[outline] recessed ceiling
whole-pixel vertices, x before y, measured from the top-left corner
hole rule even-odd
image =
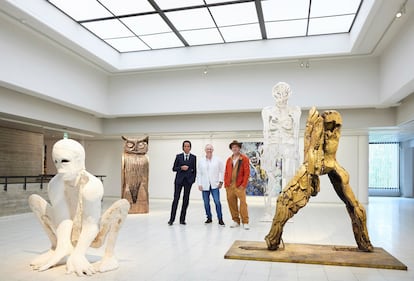
[[[247,0],[230,1],[226,0],[139,0],[49,0],[48,2],[101,39],[120,53],[216,44],[297,37],[350,33],[363,0]]]

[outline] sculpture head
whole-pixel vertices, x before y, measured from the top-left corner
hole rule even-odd
[[[70,139],[61,139],[54,144],[52,151],[52,158],[58,173],[63,175],[64,180],[74,180],[78,176],[81,171],[85,170],[85,152],[83,146],[78,142],[74,140]]]
[[[289,97],[291,94],[291,90],[289,84],[288,84],[284,82],[278,82],[272,89],[272,95],[275,99],[276,100],[276,104],[278,107],[282,107],[287,105]]]
[[[148,151],[148,145],[149,137],[147,136],[143,138],[138,139],[136,138],[128,138],[122,135],[122,139],[125,141],[124,146],[124,151],[125,153],[136,154],[145,155]]]
[[[340,129],[342,125],[342,119],[340,113],[334,110],[326,110],[322,115],[322,117],[324,121],[324,129],[326,130],[333,131],[336,129]]]

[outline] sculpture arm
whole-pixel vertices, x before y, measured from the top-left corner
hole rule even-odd
[[[101,213],[101,201],[103,194],[103,189],[102,182],[87,172],[88,180],[84,187],[79,189],[82,194],[82,206],[81,210],[82,214],[82,222],[81,231],[79,235],[79,238],[73,251],[67,261],[67,273],[75,272],[79,275],[84,275],[82,274],[90,275],[95,273],[95,270],[86,258],[86,250],[89,248],[99,232],[99,224]]]
[[[319,175],[323,173],[323,168],[324,150],[323,152],[324,135],[323,118],[319,114],[315,107],[311,107],[307,121],[305,134],[304,153],[304,160],[307,164],[307,169],[310,175]]]
[[[270,127],[269,124],[269,113],[267,108],[264,108],[261,113],[263,125],[263,135],[265,140],[266,140],[270,137],[269,134]]]

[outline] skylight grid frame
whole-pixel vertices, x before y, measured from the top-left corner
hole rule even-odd
[[[140,6],[135,0],[46,0],[50,3],[108,44],[119,52],[140,51],[155,49],[171,48],[245,41],[271,39],[289,37],[297,37],[350,32],[364,0],[235,0],[231,1],[221,0],[190,0],[186,1],[176,0],[157,0],[139,1]],[[301,13],[306,21],[306,32],[299,31],[284,22],[286,31],[282,34],[271,29],[282,24],[277,24],[278,20],[269,19],[269,14],[274,12],[267,10],[269,6],[275,5],[275,3],[286,5],[290,3],[308,3],[307,7],[302,8]],[[168,18],[169,13],[198,9],[207,9],[214,24],[210,22],[209,26],[186,26],[186,28],[177,28],[176,20]],[[119,37],[113,36],[105,38],[100,37],[95,28],[87,28],[94,25],[88,22],[110,21],[117,19],[130,32],[122,32]],[[99,8],[101,17],[93,17],[93,12],[90,17],[74,15],[72,10],[63,10],[65,6],[57,7],[58,3],[73,3],[79,5],[86,3],[90,5],[101,5],[104,9]],[[159,30],[148,28],[146,32],[141,32],[131,18],[138,18],[153,15],[159,15],[164,23]],[[233,8],[238,6],[250,6],[254,20],[238,22],[223,23],[223,18],[236,14]],[[314,24],[334,18],[334,16],[342,17],[351,16],[346,21],[346,27],[336,29],[320,31],[316,30]],[[134,8],[130,11],[116,5],[123,5],[123,3],[132,4]],[[176,43],[166,42],[163,46],[161,37],[170,37]],[[241,31],[239,35],[235,34],[235,30],[243,28],[253,32]],[[220,18],[217,11],[231,7],[227,12],[223,12]],[[339,6],[346,8],[342,14],[335,10]],[[126,41],[135,42],[136,46],[127,47]],[[316,11],[316,7],[326,7],[326,11]],[[299,20],[303,17],[295,18],[289,16],[287,20]],[[340,22],[340,18],[336,18],[336,22]],[[157,44],[148,43],[149,41],[156,42]],[[303,12],[307,9],[307,15]],[[133,39],[135,37],[140,40]]]

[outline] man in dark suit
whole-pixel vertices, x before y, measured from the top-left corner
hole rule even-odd
[[[174,198],[172,203],[170,219],[169,218],[168,224],[171,225],[174,223],[175,218],[179,200],[181,193],[182,188],[184,187],[183,201],[181,210],[180,219],[180,224],[184,225],[186,224],[185,219],[189,201],[190,192],[192,185],[195,181],[196,175],[196,156],[190,153],[191,147],[191,143],[189,140],[185,140],[182,145],[183,153],[177,154],[174,163],[172,170],[176,172],[175,181]]]

